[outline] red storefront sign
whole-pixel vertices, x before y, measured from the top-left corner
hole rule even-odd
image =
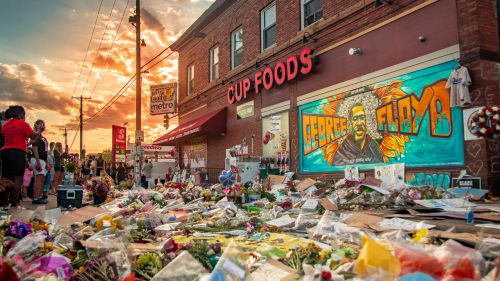
[[[119,155],[119,161],[124,161],[124,160],[126,153],[126,129],[125,127],[117,126],[113,125],[112,128],[112,160],[113,164],[116,160],[116,155]]]
[[[295,80],[299,74],[306,75],[312,72],[314,63],[311,57],[312,51],[310,48],[305,48],[298,57],[294,55],[289,57],[284,61],[280,61],[273,66],[275,67],[266,67],[264,70],[254,73],[253,78],[245,78],[235,84],[229,85],[227,89],[227,98],[229,105],[247,98],[247,96],[252,90],[255,94],[259,94],[263,88],[269,90],[275,86],[284,84],[287,81]]]

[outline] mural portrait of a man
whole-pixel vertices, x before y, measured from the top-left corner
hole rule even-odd
[[[382,162],[382,155],[378,143],[368,134],[365,107],[362,103],[356,103],[350,108],[349,112],[350,132],[341,144],[334,157],[334,165],[346,165],[356,163],[375,163]]]

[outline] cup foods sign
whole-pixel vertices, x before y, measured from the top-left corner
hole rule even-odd
[[[229,85],[226,92],[227,94],[227,98],[229,105],[247,98],[247,95],[252,92],[259,94],[263,88],[269,90],[276,85],[281,85],[288,81],[294,80],[301,74],[306,75],[312,72],[315,61],[311,56],[313,51],[309,48],[305,48],[298,57],[294,55],[289,57],[284,61],[280,61],[275,64],[274,67],[267,67],[263,70],[255,73],[253,78],[245,78],[235,84]]]
[[[165,83],[167,84],[152,85],[151,88],[150,111],[150,115],[158,115],[170,113],[176,113],[176,101],[177,87],[177,83]]]

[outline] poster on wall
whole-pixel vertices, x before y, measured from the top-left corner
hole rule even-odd
[[[183,146],[182,148],[183,160],[183,164],[190,167],[191,169],[202,168],[206,167],[206,143],[205,138],[200,138],[195,140],[194,140],[189,144]]]
[[[460,166],[464,164],[464,151],[462,117],[461,108],[450,108],[450,94],[445,87],[447,78],[457,65],[455,60],[373,84],[367,85],[351,91],[338,94],[332,97],[319,100],[299,106],[300,172],[318,172],[343,171],[346,165],[354,165],[363,170],[372,169],[383,164],[405,163],[406,167]]]
[[[288,111],[280,113],[274,114],[270,116],[265,117],[262,119],[263,133],[263,157],[269,157],[276,158],[278,152],[283,151],[289,151],[289,118]]]
[[[476,107],[474,108],[468,108],[463,110],[463,118],[464,136],[464,140],[466,141],[473,140],[477,140],[481,138],[474,135],[470,132],[469,125],[469,124],[471,121],[472,115],[477,112],[482,108],[480,107]]]

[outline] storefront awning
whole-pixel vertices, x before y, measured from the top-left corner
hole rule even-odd
[[[185,137],[197,134],[204,133],[226,133],[226,108],[220,110],[208,113],[196,119],[190,121],[186,123],[179,125],[178,127],[154,141],[153,144],[158,145],[170,145],[174,144]]]

